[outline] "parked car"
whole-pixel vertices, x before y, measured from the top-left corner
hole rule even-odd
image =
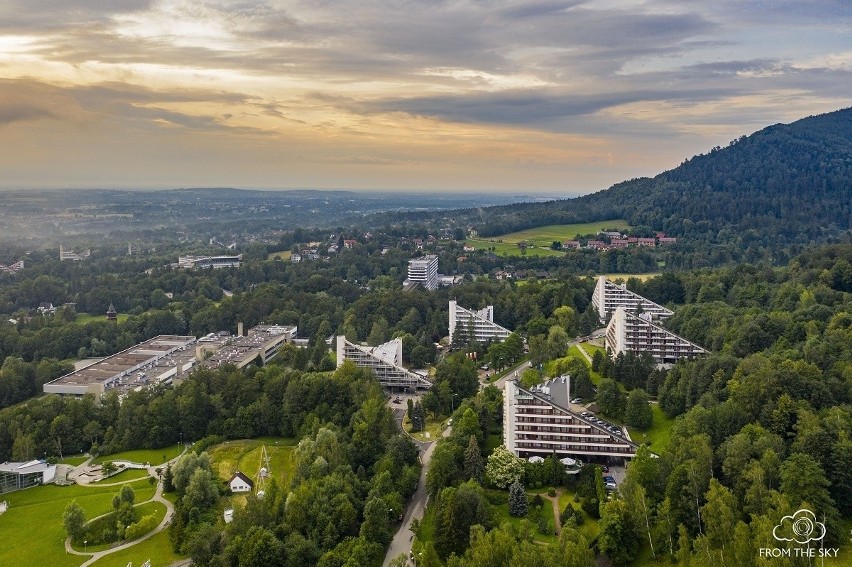
[[[607,473],[610,472],[609,467],[607,466],[602,466],[602,471],[603,473]]]
[[[582,398],[575,398],[569,401],[572,404],[580,404],[584,401],[583,400]]]

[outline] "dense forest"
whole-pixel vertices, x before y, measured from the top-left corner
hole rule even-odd
[[[172,444],[183,434],[199,451],[222,440],[273,435],[300,438],[298,474],[290,487],[276,487],[264,501],[252,500],[227,528],[215,518],[216,491],[189,489],[185,479],[197,473],[177,470],[178,512],[171,531],[173,544],[201,565],[377,565],[395,525],[390,511],[400,510],[417,483],[417,451],[393,422],[381,391],[369,374],[346,365],[335,372],[325,337],[335,332],[374,344],[400,335],[408,363],[435,364],[435,389],[422,400],[429,417],[453,416],[453,433],[436,447],[427,482],[433,504],[415,545],[423,565],[592,565],[597,551],[622,566],[642,552],[652,560],[688,565],[757,565],[755,549],[766,542],[779,515],[807,507],[819,509],[829,530],[825,545],[838,545],[843,519],[852,516],[852,410],[852,315],[852,251],[845,244],[812,249],[781,268],[763,264],[667,273],[644,281],[629,279],[628,287],[677,311],[668,326],[713,351],[709,356],[660,371],[642,357],[622,356],[610,361],[596,356],[592,368],[567,354],[570,337],[586,334],[598,323],[590,302],[594,279],[574,276],[518,282],[477,279],[451,289],[404,292],[373,274],[370,289],[322,273],[359,266],[339,260],[309,265],[269,262],[259,265],[284,281],[259,284],[229,298],[187,291],[162,305],[149,304],[153,290],[201,277],[215,291],[220,281],[244,276],[227,270],[211,273],[156,272],[124,291],[128,298],[149,309],[118,324],[95,322],[80,325],[56,315],[4,327],[5,360],[0,378],[7,396],[22,375],[33,384],[5,402],[28,401],[0,411],[0,461],[89,450],[102,453]],[[524,383],[533,384],[549,373],[571,372],[608,418],[642,427],[654,426],[641,411],[651,396],[673,421],[667,446],[646,445],[630,466],[616,498],[608,501],[595,480],[601,476],[594,464],[573,478],[551,463],[526,464],[495,448],[502,422],[501,391],[491,387],[478,391],[475,366],[466,356],[438,357],[433,342],[446,334],[446,301],[451,297],[475,308],[493,303],[497,320],[527,339],[530,358],[544,369],[524,373]],[[55,359],[69,354],[44,350],[66,334],[81,337],[69,348],[109,348],[159,332],[197,332],[230,327],[237,321],[298,323],[311,339],[309,348],[287,347],[273,364],[263,368],[199,370],[178,387],[136,392],[120,403],[116,397],[69,399],[52,395],[27,400],[37,384],[61,370]],[[577,527],[578,511],[564,510],[559,542],[547,547],[535,543],[542,503],[519,491],[542,486],[564,487],[577,494],[579,510],[601,523],[602,535],[592,539]],[[510,346],[466,344],[498,367],[518,358],[520,338]],[[508,502],[529,523],[505,524],[495,510]],[[210,464],[202,452],[184,466],[205,469]],[[589,380],[590,371],[602,374],[596,393]]]

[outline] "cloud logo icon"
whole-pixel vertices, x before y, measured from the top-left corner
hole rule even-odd
[[[806,544],[811,541],[817,541],[822,540],[826,533],[826,529],[824,524],[817,521],[815,514],[807,509],[800,509],[791,516],[784,516],[781,521],[773,530],[773,537],[779,541],[794,541],[800,544]]]

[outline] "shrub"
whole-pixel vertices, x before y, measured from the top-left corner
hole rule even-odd
[[[585,499],[582,504],[582,509],[590,516],[594,518],[599,519],[600,518],[599,505],[599,500],[595,497],[591,497]]]
[[[125,534],[125,539],[130,540],[134,540],[151,531],[157,527],[158,523],[155,514],[145,516],[137,522],[129,525],[126,529]]]

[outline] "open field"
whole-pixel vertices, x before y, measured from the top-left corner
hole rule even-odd
[[[561,225],[549,225],[506,234],[501,236],[491,237],[486,240],[500,240],[505,243],[514,244],[525,241],[541,246],[549,247],[553,241],[571,240],[579,235],[588,234],[594,234],[607,229],[627,230],[631,228],[628,222],[623,219],[615,219],[606,221]]]
[[[645,281],[652,278],[659,276],[663,272],[655,272],[651,273],[644,274],[632,273],[627,273],[601,274],[612,281],[622,280],[625,282],[630,278],[635,278],[641,281]]]
[[[94,321],[106,321],[106,314],[97,314],[77,313],[76,315],[75,322],[78,324],[85,324]],[[128,319],[129,315],[124,313],[118,313],[117,318],[118,322],[123,322]]]
[[[292,253],[291,251],[282,251],[278,252],[273,252],[268,254],[267,259],[270,260],[279,259],[287,261],[291,259]]]
[[[550,249],[549,247],[528,247],[524,252],[515,244],[511,244],[494,240],[468,239],[464,243],[476,248],[478,250],[491,250],[498,256],[563,256],[562,252]]]
[[[73,466],[77,466],[83,463],[90,456],[86,454],[81,454],[79,455],[68,456],[58,461],[58,464],[65,464]]]
[[[262,446],[265,445],[269,459],[269,467],[270,473],[277,481],[281,487],[289,486],[293,473],[293,455],[295,448],[295,440],[287,438],[259,438],[257,439],[228,441],[212,447],[207,451],[211,458],[213,468],[221,480],[226,481],[238,470],[254,480],[258,473],[261,463]]]
[[[47,565],[59,567],[79,566],[86,558],[66,554],[64,547],[65,535],[62,516],[66,505],[75,499],[83,508],[88,519],[111,511],[112,496],[118,491],[116,487],[53,486],[46,485],[2,495],[9,503],[9,510],[0,516],[0,541],[16,543],[12,545],[0,545],[0,565]],[[131,483],[136,493],[137,501],[149,500],[155,490],[144,480]]]
[[[92,545],[92,541],[99,537],[102,530],[115,521],[115,514],[112,513],[91,522],[86,526],[89,539],[89,545],[71,545],[74,550],[82,552],[95,552],[107,550],[114,546],[121,545],[128,542],[124,540]],[[137,515],[137,521],[148,515],[154,515],[156,519],[156,526],[162,521],[166,513],[166,507],[162,503],[153,501],[133,505]]]
[[[173,553],[168,530],[165,530],[134,546],[106,556],[91,565],[99,567],[124,567],[129,564],[136,565],[141,565],[146,561],[150,560],[152,567],[164,567],[178,560],[183,559],[183,556]]]
[[[127,461],[139,463],[149,463],[152,465],[159,465],[179,455],[182,449],[180,444],[176,444],[171,446],[158,449],[145,449],[126,451],[109,455],[105,455],[99,456],[92,460],[92,464],[101,464],[108,461]]]
[[[139,469],[124,469],[119,472],[105,479],[93,481],[91,484],[105,484],[122,482],[147,478],[149,476],[147,470]]]
[[[671,440],[671,429],[675,420],[666,415],[656,402],[651,404],[652,414],[652,424],[650,429],[646,432],[630,427],[628,429],[631,439],[637,443],[649,442],[651,450],[655,453],[659,454],[666,449]]]

